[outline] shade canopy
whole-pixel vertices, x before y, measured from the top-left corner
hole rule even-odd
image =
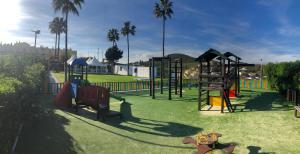
[[[210,61],[217,57],[227,60],[229,58],[225,56],[218,51],[214,49],[210,49],[204,53],[197,58],[196,57],[196,61],[205,62]]]
[[[225,54],[224,52],[224,56],[229,57],[233,57],[239,59],[237,60],[241,60],[241,58],[234,54],[230,52],[226,52]]]
[[[68,65],[72,66],[76,65],[87,66],[87,65],[86,61],[82,58],[77,58],[76,54],[75,56],[74,54],[67,62]]]
[[[90,66],[106,66],[106,65],[100,62],[94,57],[89,59],[85,62]]]

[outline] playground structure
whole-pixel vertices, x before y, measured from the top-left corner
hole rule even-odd
[[[218,50],[210,49],[201,55],[195,60],[199,62],[199,84],[198,89],[199,87],[198,98],[198,111],[203,111],[202,106],[202,102],[206,100],[206,105],[212,106],[205,111],[211,111],[211,107],[216,106],[221,106],[221,113],[223,113],[226,106],[229,112],[234,112],[230,99],[230,93],[233,95],[238,96],[240,92],[239,75],[240,58],[232,53],[228,52],[221,54]],[[210,91],[219,91],[220,95],[219,97],[214,97],[210,96]],[[211,67],[212,64],[215,64],[215,68]],[[233,56],[234,60],[228,58]],[[233,86],[233,91],[230,92],[230,90]]]
[[[182,58],[177,59],[173,59],[170,57],[151,57],[153,58],[149,59],[150,64],[149,71],[149,77],[150,83],[149,94],[154,100],[155,98],[155,94],[156,90],[155,81],[156,76],[155,75],[155,65],[158,61],[161,67],[160,72],[160,93],[163,94],[164,86],[164,81],[163,74],[165,70],[164,63],[164,62],[168,62],[167,69],[168,67],[168,99],[171,100],[172,98],[173,88],[174,90],[174,94],[177,95],[179,91],[179,96],[182,97],[182,92],[183,82],[182,84],[183,78],[183,71]]]
[[[67,77],[67,81],[69,81],[75,84],[83,84],[84,78],[87,83],[88,73],[88,65],[85,60],[81,58],[77,58],[76,56],[72,56],[67,62],[68,66],[67,68],[68,72]],[[75,72],[74,69],[76,66],[80,69]]]

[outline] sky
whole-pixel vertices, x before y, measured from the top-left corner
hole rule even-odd
[[[241,57],[245,62],[254,63],[259,63],[262,58],[264,63],[269,62],[291,61],[300,59],[300,0],[172,0],[174,13],[172,18],[166,21],[166,54],[177,53],[183,53],[195,57],[199,56],[210,48],[216,49],[222,52],[232,52]],[[69,20],[69,47],[78,51],[78,56],[94,56],[98,58],[97,52],[99,47],[99,57],[101,60],[102,54],[113,44],[106,39],[108,30],[112,28],[120,29],[125,21],[129,21],[137,27],[135,36],[130,36],[130,61],[147,60],[153,56],[162,56],[162,20],[155,17],[153,13],[154,3],[160,0],[85,0],[79,16],[71,14]],[[34,45],[34,33],[30,31],[40,29],[41,33],[38,37],[37,46],[43,46],[54,47],[55,35],[50,34],[48,27],[50,21],[57,16],[62,16],[59,12],[55,13],[52,6],[52,0],[1,0],[0,11],[0,42],[7,43],[22,41]],[[118,45],[124,52],[123,57],[120,62],[127,62],[127,46],[125,37],[121,36]],[[64,36],[62,36],[61,46],[63,47],[64,43]]]

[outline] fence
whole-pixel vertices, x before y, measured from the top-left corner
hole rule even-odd
[[[145,81],[125,82],[107,82],[91,83],[91,85],[101,86],[103,87],[110,88],[111,92],[114,93],[125,93],[142,94],[146,92],[149,92],[150,85],[150,81],[146,80]],[[240,80],[240,84],[241,88],[258,89],[270,89],[269,82],[265,81],[261,84],[260,85],[259,80]],[[46,83],[42,89],[42,93],[56,95],[62,88],[64,83]],[[194,79],[184,79],[183,82],[183,86],[184,88],[197,87],[198,85],[198,80]],[[155,81],[155,88],[158,89],[160,88],[160,80],[156,80],[158,81]],[[168,81],[164,79],[163,84],[166,89],[168,86]]]
[[[286,100],[292,102],[296,105],[299,105],[300,103],[299,104],[298,94],[299,94],[297,90],[289,89],[287,89],[286,98]]]
[[[253,80],[241,79],[240,82],[240,86],[241,88],[256,89],[271,89],[269,82],[267,80],[263,80],[261,83],[260,80]]]

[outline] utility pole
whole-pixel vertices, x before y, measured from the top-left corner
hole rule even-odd
[[[33,33],[34,31],[35,37],[35,42],[34,45],[36,49],[36,45],[37,35],[40,34],[40,30],[34,30],[36,31],[32,30]]]

